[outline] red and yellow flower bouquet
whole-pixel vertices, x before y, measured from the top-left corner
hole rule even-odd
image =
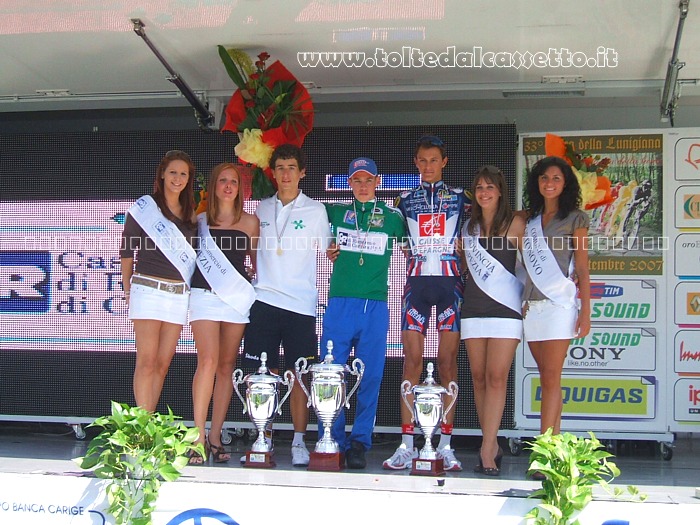
[[[270,55],[265,52],[259,54],[253,68],[249,57],[244,53],[219,46],[219,53],[229,75],[238,88],[231,98],[226,109],[226,121],[223,129],[238,133],[240,141],[234,150],[239,160],[253,166],[252,199],[262,199],[275,193],[275,185],[269,163],[273,150],[281,144],[290,143],[300,147],[313,125],[314,110],[310,95],[304,86],[278,61],[266,66]]]
[[[611,195],[611,181],[603,173],[612,160],[608,157],[601,158],[600,154],[594,156],[587,152],[577,153],[570,143],[566,143],[562,137],[553,134],[547,133],[545,137],[545,152],[547,156],[556,156],[564,159],[571,167],[579,182],[581,189],[583,207],[587,210],[610,204],[614,199]]]

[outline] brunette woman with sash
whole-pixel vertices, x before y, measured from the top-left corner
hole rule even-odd
[[[552,427],[555,434],[560,432],[562,409],[561,377],[564,362],[571,339],[585,337],[590,330],[590,285],[587,238],[589,222],[588,215],[579,209],[581,202],[580,188],[576,177],[566,161],[558,157],[547,157],[537,162],[529,173],[526,186],[526,196],[529,216],[522,246],[523,261],[528,274],[523,295],[524,336],[539,369],[541,389],[541,433]]]
[[[123,287],[129,310],[129,317],[133,322],[137,352],[133,383],[136,404],[147,410],[154,411],[159,400],[166,375],[175,352],[182,328],[187,321],[190,280],[195,267],[196,254],[191,245],[196,235],[193,187],[195,168],[188,154],[175,150],[166,153],[157,168],[153,195],[142,196],[127,212],[120,253]],[[134,253],[138,252],[134,268]]]
[[[515,276],[517,254],[525,225],[524,219],[513,214],[509,204],[505,180],[500,170],[493,166],[484,166],[477,172],[472,189],[474,199],[471,218],[462,228],[462,239],[469,275],[465,283],[464,300],[461,312],[461,335],[467,349],[474,391],[475,404],[483,436],[478,465],[474,468],[474,472],[489,476],[499,476],[502,454],[497,439],[506,399],[507,382],[515,351],[522,335],[521,299],[523,286]]]
[[[233,163],[218,164],[213,170],[207,187],[208,209],[197,217],[199,236],[197,267],[193,276],[190,306],[190,321],[197,351],[197,368],[193,381],[194,422],[200,433],[199,442],[205,444],[215,463],[224,463],[230,459],[221,442],[221,433],[233,391],[232,373],[255,294],[245,264],[246,256],[250,256],[253,264],[259,231],[259,221],[254,215],[244,212],[240,172]],[[213,400],[211,428],[205,440],[205,425],[212,396]],[[193,453],[189,460],[189,464],[202,464],[205,458]]]

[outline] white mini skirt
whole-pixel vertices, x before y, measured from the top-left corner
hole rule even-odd
[[[189,316],[190,322],[202,320],[206,320],[242,324],[249,323],[249,311],[242,315],[228,304],[221,299],[217,294],[205,289],[197,288],[193,288],[191,291]]]
[[[524,335],[525,341],[568,340],[576,336],[576,326],[578,315],[578,308],[574,306],[568,308],[554,303],[549,300],[541,300],[537,301],[528,301],[525,315],[523,321]]]
[[[129,312],[128,318],[132,320],[142,319],[163,321],[175,324],[184,325],[187,323],[187,315],[190,295],[188,291],[178,294],[138,284],[132,284],[130,290]]]
[[[514,339],[519,340],[522,338],[523,328],[523,323],[520,319],[498,318],[468,318],[466,319],[461,319],[461,339],[492,338]]]

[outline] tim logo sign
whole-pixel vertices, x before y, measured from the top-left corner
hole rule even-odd
[[[47,251],[26,252],[0,252],[0,313],[45,313],[51,308],[50,297],[51,254]]]

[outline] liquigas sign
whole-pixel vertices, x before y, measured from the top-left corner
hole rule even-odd
[[[626,280],[607,279],[603,280],[592,280],[591,285],[591,321],[595,322],[646,323],[654,323],[656,319],[656,281],[651,279],[639,280]]]
[[[608,327],[595,325],[586,337],[572,340],[567,352],[567,356],[564,363],[564,369],[581,371],[608,370],[653,371],[656,367],[656,331],[653,327],[645,328],[625,328],[612,326]],[[536,368],[536,364],[530,352],[524,350],[525,368]]]
[[[562,379],[563,419],[589,419],[594,418],[598,420],[642,420],[655,418],[657,379],[653,376],[584,376],[564,375]],[[524,379],[523,413],[527,417],[539,417],[542,393],[538,374],[527,374]]]

